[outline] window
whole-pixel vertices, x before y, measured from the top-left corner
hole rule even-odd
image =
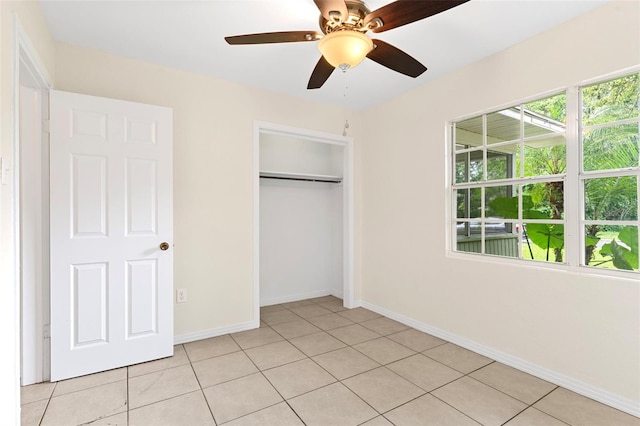
[[[584,229],[584,255],[581,264],[601,268],[612,268],[638,271],[638,183],[640,178],[639,165],[639,74],[634,74],[613,80],[581,88],[580,138],[581,142],[581,166],[580,185],[582,189],[583,211],[580,224]]]
[[[638,272],[638,239],[639,225],[638,208],[640,171],[639,154],[639,77],[638,73],[566,91],[452,123],[451,130],[452,162],[452,183],[454,251],[574,266],[615,269]]]

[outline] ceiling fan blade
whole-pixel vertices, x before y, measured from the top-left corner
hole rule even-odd
[[[370,59],[382,65],[395,71],[414,78],[417,77],[427,70],[427,68],[411,56],[399,49],[381,40],[373,39],[373,41],[375,48],[371,50],[367,56]]]
[[[376,33],[385,31],[405,25],[437,14],[467,2],[468,0],[397,0],[369,13],[364,20],[364,26],[378,18],[384,24],[371,30]]]
[[[325,58],[321,56],[313,71],[308,83],[307,89],[316,89],[321,87],[329,77],[335,68],[327,62]]]
[[[232,45],[255,44],[280,43],[295,42],[318,41],[322,36],[322,34],[315,31],[288,31],[286,32],[275,32],[251,34],[224,37],[228,44]]]
[[[339,21],[342,22],[346,20],[348,16],[348,9],[346,4],[344,0],[313,0],[320,11],[323,17],[329,21],[333,20],[333,16],[331,16],[331,12],[337,12],[340,14]]]

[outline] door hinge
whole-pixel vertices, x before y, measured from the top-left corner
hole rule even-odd
[[[43,119],[42,122],[42,132],[46,133],[50,133],[50,120],[48,119]]]
[[[50,337],[50,324],[45,324],[43,327],[43,339],[49,339]]]

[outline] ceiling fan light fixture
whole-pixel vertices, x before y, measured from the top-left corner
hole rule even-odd
[[[327,62],[335,68],[339,68],[345,70],[357,66],[373,48],[373,42],[369,37],[359,31],[349,30],[342,30],[329,33],[322,38],[318,44],[318,48]]]

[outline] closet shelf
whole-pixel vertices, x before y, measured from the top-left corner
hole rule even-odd
[[[343,178],[339,176],[325,175],[314,174],[292,173],[285,172],[265,171],[260,171],[260,178],[273,179],[291,180],[306,181],[318,182],[341,183]]]

